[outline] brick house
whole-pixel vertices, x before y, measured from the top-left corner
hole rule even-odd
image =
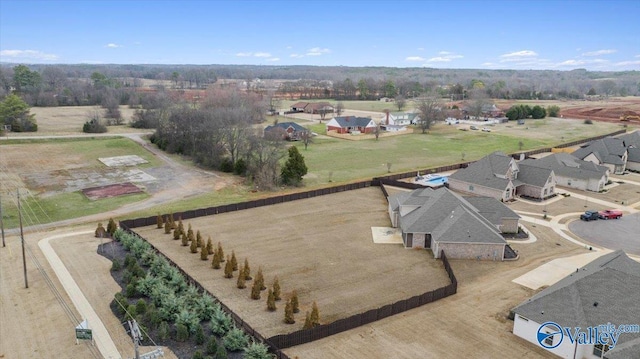
[[[327,131],[334,131],[341,134],[352,133],[373,133],[377,125],[371,118],[365,117],[343,116],[345,117],[334,117],[327,123],[326,127]]]

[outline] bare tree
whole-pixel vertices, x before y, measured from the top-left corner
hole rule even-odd
[[[435,122],[444,120],[444,113],[441,102],[438,98],[432,97],[422,98],[418,103],[418,107],[417,108],[419,115],[420,120],[419,120],[418,124],[423,134],[427,132]]]
[[[470,96],[470,100],[467,106],[467,110],[471,116],[475,116],[477,118],[482,116],[484,107],[491,104],[491,103],[485,91],[480,89],[476,89],[471,92]]]
[[[396,106],[398,109],[398,111],[402,111],[405,106],[406,106],[406,100],[403,95],[399,95],[395,97],[395,102]]]
[[[329,110],[324,107],[323,107],[319,109],[318,108],[318,112],[320,116],[320,123],[325,120],[327,112],[328,114],[329,112]]]
[[[341,116],[344,110],[344,104],[342,102],[338,102],[335,108],[335,112],[337,116]]]
[[[373,133],[375,136],[377,142],[380,135],[381,131],[381,127],[380,124],[377,124],[373,131]]]
[[[309,144],[312,143],[313,143],[313,136],[311,131],[309,130],[305,131],[300,135],[300,138],[304,145],[306,151],[307,149]]]

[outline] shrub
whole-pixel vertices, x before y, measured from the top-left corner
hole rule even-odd
[[[211,336],[208,340],[206,344],[205,350],[206,354],[212,354],[212,355],[216,354],[216,353],[218,349],[218,344],[216,339],[215,336]]]
[[[226,350],[224,347],[225,346],[219,346],[215,356],[215,359],[227,359],[228,357]]]
[[[171,225],[169,221],[165,218],[164,225],[164,233],[166,234],[170,234],[171,232]]]
[[[173,239],[175,240],[179,240],[180,238],[181,233],[180,233],[179,229],[175,228],[177,229],[174,229],[173,235]]]
[[[218,241],[217,252],[219,256],[220,262],[223,263],[225,261],[224,252],[220,241],[219,243]]]
[[[216,335],[221,337],[227,334],[227,333],[232,327],[232,320],[230,316],[221,309],[220,305],[216,305],[214,309],[213,315],[212,315],[210,323],[210,328],[212,332]]]
[[[234,171],[234,165],[232,161],[230,159],[226,158],[222,160],[220,164],[220,170],[223,172],[230,173]]]
[[[268,348],[262,343],[252,342],[244,348],[244,352],[243,359],[271,359],[275,357],[268,352]]]
[[[187,233],[183,233],[185,232],[181,233],[181,245],[184,246],[188,246],[188,238],[186,234]]]
[[[294,313],[298,313],[299,311],[299,305],[297,291],[294,290],[291,295],[291,299],[290,299],[292,307],[292,309]]]
[[[84,124],[82,129],[84,133],[105,133],[107,132],[107,128],[106,126],[102,120],[98,118],[94,118],[84,123]]]
[[[136,305],[132,304],[128,305],[125,316],[125,320],[131,320],[135,319],[137,314],[136,309]]]
[[[291,301],[287,301],[284,312],[284,322],[287,324],[294,324],[295,322]]]
[[[274,280],[273,287],[274,300],[275,299],[277,301],[281,300],[281,289],[279,283],[278,277],[276,276]]]
[[[215,269],[219,269],[221,268],[220,259],[218,253],[219,252],[215,252],[213,256],[212,263],[212,268]]]
[[[243,268],[243,273],[246,281],[247,280],[252,280],[250,266],[249,268],[249,263],[247,258],[245,258],[245,260]]]
[[[198,252],[197,241],[195,240],[191,240],[190,251],[192,253],[196,253]]]
[[[162,321],[159,326],[158,333],[160,339],[164,341],[164,340],[168,339],[168,338],[170,334],[170,327],[167,321]]]
[[[238,159],[235,164],[233,172],[237,175],[245,175],[247,171],[247,166],[246,162],[242,159]]]
[[[244,348],[248,345],[249,340],[247,335],[240,329],[233,327],[223,338],[223,344],[227,350],[232,351],[236,351],[240,350]]]
[[[196,235],[196,239],[197,245],[199,248],[203,246],[203,240],[201,234],[199,230],[197,230]]]
[[[232,278],[233,278],[233,266],[231,261],[228,257],[227,259],[224,271],[224,277],[229,279]]]
[[[147,310],[147,304],[145,300],[143,299],[139,299],[136,303],[135,309],[137,314],[145,314]]]
[[[197,350],[194,352],[194,356],[193,354],[192,359],[204,359],[203,353],[199,350]]]
[[[128,298],[132,298],[137,296],[138,294],[136,287],[137,282],[136,282],[133,281],[128,284],[127,285],[125,291],[125,296]]]
[[[304,321],[303,329],[309,329],[313,328],[313,325],[311,320],[311,316],[309,312],[306,312],[305,323]]]
[[[164,223],[161,215],[159,213],[157,216],[157,228],[160,229],[164,227]]]
[[[262,271],[263,270],[259,267],[258,271],[256,275],[255,282],[258,283],[260,290],[265,290],[266,288],[264,284],[264,277]]]
[[[233,271],[237,271],[238,269],[238,265],[237,260],[235,254],[235,253],[232,249],[232,254],[231,259],[232,269]]]
[[[256,281],[254,281],[254,282],[251,289],[251,296],[250,294],[251,299],[258,300],[260,299],[261,295],[260,296],[261,291],[260,290],[260,286],[258,282]]]
[[[312,310],[310,316],[312,326],[316,326],[320,325],[320,316],[318,308],[316,302],[314,301],[312,305]]]
[[[176,338],[175,336],[176,341],[181,342],[185,342],[189,337],[189,333],[188,329],[184,324],[180,324],[176,323],[175,325],[176,333]]]
[[[206,246],[203,246],[201,250],[201,257],[200,255],[201,260],[205,261],[208,260],[208,251]]]
[[[237,288],[242,289],[246,288],[246,285],[244,273],[244,269],[242,268],[240,268],[240,272],[238,276],[237,283]]]
[[[214,250],[211,238],[209,235],[206,246],[208,253],[209,254],[214,254]]]
[[[119,260],[120,259],[115,258],[112,262],[111,271],[117,271],[121,270],[122,266]]]
[[[94,233],[95,235],[95,237],[100,238],[106,237],[106,229],[104,228],[102,223],[100,222],[97,227]]]
[[[584,122],[584,124],[591,125],[593,124],[592,120],[590,119],[585,119]]]
[[[272,289],[269,289],[268,291],[267,304],[267,309],[270,311],[276,311],[277,309],[275,301],[275,298]]]
[[[203,329],[202,325],[198,324],[196,327],[195,331],[194,340],[197,345],[201,345],[204,344],[205,340],[204,330]]]
[[[560,107],[556,105],[549,105],[546,110],[549,117],[558,117],[560,111]]]
[[[118,226],[114,220],[112,219],[114,218],[110,218],[107,227],[107,231],[112,237],[118,228]]]
[[[216,304],[213,298],[208,294],[204,294],[197,297],[196,307],[196,311],[199,317],[203,321],[207,321],[211,319],[213,315]]]
[[[127,301],[123,294],[124,293],[116,293],[112,302],[115,309],[117,315],[120,316],[124,315],[125,311],[124,312],[124,307],[127,305]]]

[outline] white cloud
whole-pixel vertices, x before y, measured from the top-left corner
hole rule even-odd
[[[235,56],[240,57],[249,57],[253,55],[251,52],[240,52],[235,54],[237,55]]]
[[[280,60],[281,59],[277,57],[273,57],[266,60],[268,61],[275,62]]]
[[[452,52],[445,51],[441,51],[437,54],[440,55],[450,55],[451,53]]]
[[[289,55],[291,56],[289,57],[294,58],[303,58],[304,56],[305,55],[294,53]]]
[[[405,61],[424,61],[426,60],[422,57],[418,56],[410,56],[406,58]]]
[[[640,58],[640,53],[639,55],[635,55],[634,57],[636,58]]]
[[[523,51],[519,51],[500,55],[501,60],[499,61],[503,62],[516,61],[520,61],[527,60],[533,57],[537,57],[539,55],[535,52],[530,50],[521,50]]]
[[[49,61],[53,61],[57,60],[60,56],[54,54],[50,54],[35,50],[2,50],[0,53],[0,58],[8,58],[11,60],[30,60]]]
[[[640,60],[636,60],[632,61],[624,61],[613,64],[616,66],[622,66],[639,65],[640,67]]]
[[[430,63],[439,62],[450,62],[451,60],[450,58],[442,57],[435,57],[430,59],[426,61]]]
[[[582,56],[597,56],[611,54],[617,52],[617,50],[613,49],[602,49],[604,50],[600,50],[589,52],[583,53]]]
[[[420,47],[416,49],[419,51],[424,51],[424,48]]]
[[[332,51],[327,48],[323,48],[316,47],[309,49],[306,54],[308,56],[318,56],[331,53],[331,52]]]
[[[110,48],[119,48],[123,46],[121,45],[119,45],[114,43],[110,43],[106,45],[105,46],[105,47]]]
[[[270,53],[262,52],[258,52],[253,55],[253,56],[258,57],[266,58],[270,58],[272,55]]]
[[[609,62],[608,60],[602,59],[571,59],[555,64],[554,67],[572,67],[588,65],[597,65],[608,64]]]
[[[438,53],[441,56],[434,57],[427,60],[427,63],[452,62],[451,61],[455,59],[463,58],[464,56],[445,51],[442,51]]]

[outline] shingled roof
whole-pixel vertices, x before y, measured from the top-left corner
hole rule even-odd
[[[464,196],[463,198],[468,202],[485,218],[495,225],[502,225],[502,221],[504,218],[513,219],[519,219],[520,216],[501,202],[491,197]]]
[[[519,315],[539,323],[550,321],[556,322],[563,327],[579,327],[583,328],[610,323],[617,325],[624,324],[640,324],[640,263],[629,258],[624,252],[619,250],[602,256],[530,298],[512,310]],[[627,333],[620,335],[619,344],[639,338],[640,335]]]
[[[592,141],[582,146],[577,150],[572,153],[572,155],[582,160],[592,153],[596,156],[600,163],[604,163],[616,165],[624,165],[622,158],[627,150],[622,139],[616,138],[608,137],[603,139]]]
[[[633,146],[637,148],[640,148],[640,130],[637,130],[617,137],[615,138],[622,140],[627,148],[630,146]]]
[[[349,127],[365,127],[373,120],[370,118],[366,117],[344,116],[342,117],[334,117],[334,118],[342,128]]]
[[[607,167],[597,165],[591,162],[581,160],[574,156],[567,153],[555,153],[539,159],[529,159],[519,162],[520,169],[524,165],[550,169],[558,176],[567,177],[578,179],[599,179],[607,173]]]
[[[487,187],[502,190],[506,188],[510,180],[506,178],[512,158],[502,152],[498,151],[484,157],[477,161],[470,164],[467,168],[461,169],[452,174],[450,178],[466,182],[473,183]]]
[[[493,223],[479,213],[478,209],[462,197],[445,188],[434,189],[426,188],[397,194],[389,197],[389,202],[393,210],[399,210],[400,218],[400,228],[405,233],[431,233],[433,239],[440,242],[506,243]]]

